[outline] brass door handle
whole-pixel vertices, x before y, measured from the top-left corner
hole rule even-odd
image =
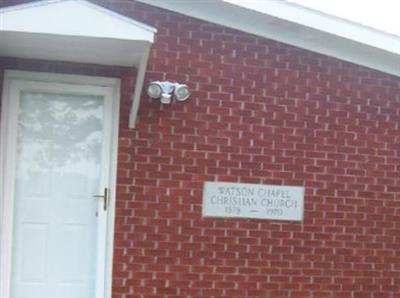
[[[103,200],[103,207],[104,211],[106,211],[108,207],[109,201],[108,195],[109,196],[108,192],[108,188],[104,188],[104,194],[102,195],[95,195],[92,197],[98,198],[102,198]]]

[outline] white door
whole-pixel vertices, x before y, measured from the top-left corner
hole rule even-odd
[[[7,152],[12,162],[5,163],[10,177],[4,187],[8,197],[7,205],[12,207],[11,234],[11,253],[8,283],[10,298],[85,298],[104,297],[107,220],[108,202],[102,197],[94,197],[103,194],[109,183],[111,123],[110,108],[112,100],[112,89],[105,87],[23,81],[11,82],[9,93],[10,98],[9,109],[15,116],[10,118],[8,125],[8,139],[12,144],[7,148],[15,148],[14,153]]]

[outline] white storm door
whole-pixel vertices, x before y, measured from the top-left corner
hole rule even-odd
[[[10,84],[10,93],[9,109],[14,116],[10,116],[8,131],[8,162],[6,168],[10,176],[5,187],[5,206],[12,211],[10,241],[10,258],[8,282],[10,298],[85,298],[104,297],[106,246],[107,211],[104,200],[93,196],[102,194],[109,183],[111,114],[112,89],[107,87],[89,86],[23,81],[15,81]],[[9,152],[11,148],[15,148],[14,152]]]

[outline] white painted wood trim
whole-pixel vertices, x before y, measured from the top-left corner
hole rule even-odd
[[[141,60],[139,66],[137,70],[136,83],[134,89],[134,93],[132,97],[132,101],[130,110],[129,119],[129,128],[135,128],[136,120],[140,103],[140,100],[143,88],[147,87],[148,86],[144,85],[144,81],[150,49],[150,44],[148,44],[142,55]]]
[[[112,95],[114,99],[112,107],[112,120],[111,118],[112,133],[110,141],[111,145],[109,173],[110,179],[109,178],[110,198],[107,222],[107,229],[106,242],[107,240],[106,253],[105,279],[104,288],[104,298],[111,298],[112,296],[113,261],[114,251],[114,233],[115,221],[116,201],[117,179],[118,157],[119,140],[120,104],[120,80],[116,80],[116,85],[114,85],[114,91]]]
[[[17,71],[6,71],[4,76],[2,102],[0,146],[0,250],[0,297],[10,297],[11,255],[13,211],[12,200],[5,199],[13,197],[13,187],[15,172],[16,138],[10,134],[17,131],[18,100],[10,100],[18,96],[18,85],[25,84],[31,84],[52,83],[51,89],[57,90],[68,83],[69,88],[88,89],[98,93],[99,92],[110,100],[105,100],[105,112],[108,104],[108,115],[105,120],[105,129],[107,125],[111,134],[102,142],[109,142],[111,152],[105,156],[108,170],[107,177],[103,177],[102,185],[110,188],[110,209],[105,213],[100,215],[107,231],[104,235],[106,246],[103,252],[105,257],[98,261],[98,265],[105,269],[97,285],[96,298],[110,298],[112,285],[112,266],[115,210],[117,163],[120,86],[120,80],[110,78],[54,74]],[[10,140],[14,140],[13,144]]]
[[[61,83],[79,85],[103,86],[107,87],[120,88],[120,80],[116,78],[96,76],[76,75],[55,73],[35,72],[28,71],[10,70],[6,70],[5,73],[4,80],[23,80],[27,81],[50,82]]]
[[[15,112],[18,107],[16,107],[16,102],[10,101],[12,87],[11,84],[12,83],[5,78],[3,84],[1,118],[0,152],[0,158],[1,162],[0,171],[0,253],[0,297],[10,297],[9,291],[9,287],[11,279],[11,260],[10,253],[12,249],[12,240],[10,232],[13,220],[13,214],[9,211],[13,209],[13,202],[5,199],[7,193],[13,196],[14,190],[15,162],[16,144],[9,142],[9,131],[16,130],[15,124],[13,124],[10,118]]]

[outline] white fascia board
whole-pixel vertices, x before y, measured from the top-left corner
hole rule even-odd
[[[326,27],[329,32],[322,30],[323,26],[315,19],[312,23],[315,29],[308,24],[308,18],[300,13],[296,14],[296,19],[293,15],[295,10],[292,6],[287,12],[279,12],[278,5],[284,5],[289,4],[281,1],[262,1],[276,7],[270,12],[261,12],[219,0],[188,1],[176,0],[138,0],[138,1],[213,23],[295,46],[360,65],[398,76],[400,76],[400,50],[397,37],[333,17],[319,13],[322,19],[332,19]],[[363,32],[357,40],[350,37],[356,34],[355,28],[349,37],[342,36],[338,33],[345,31],[345,23],[350,23],[347,25],[358,27]],[[334,20],[338,21],[339,30],[335,30]],[[372,44],[380,38],[380,44]],[[302,18],[302,25],[298,22]],[[257,1],[247,1],[250,2],[257,3]],[[304,10],[308,9],[300,7]]]
[[[128,18],[84,0],[49,0],[30,3],[29,4],[13,6],[0,9],[0,31],[32,33],[100,38],[104,38],[124,40],[137,40],[146,41],[152,43],[156,29]]]
[[[291,22],[345,38],[351,40],[398,54],[400,54],[400,37],[387,33],[359,24],[317,11],[297,4],[284,1],[263,1],[261,6],[259,1],[222,0],[223,1],[249,9],[261,13],[279,18]]]

